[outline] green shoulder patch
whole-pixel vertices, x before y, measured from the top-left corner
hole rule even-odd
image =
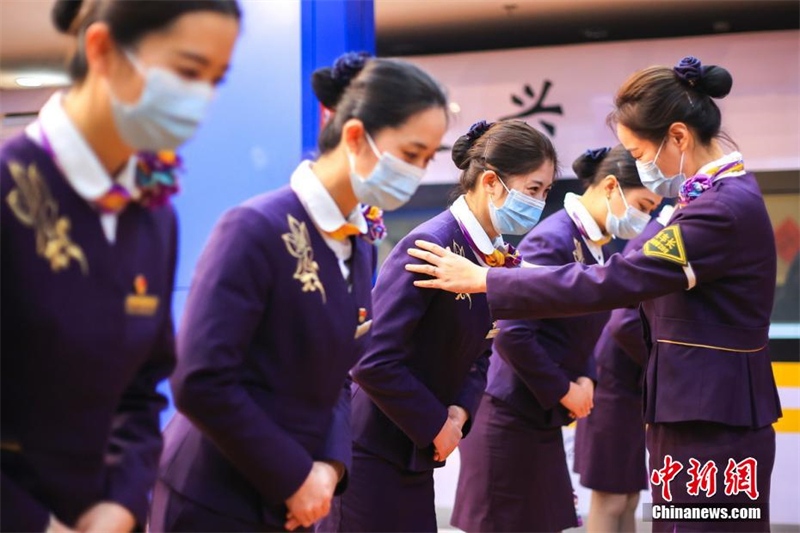
[[[643,251],[646,256],[661,258],[678,264],[682,266],[687,266],[687,259],[684,244],[679,225],[671,225],[666,227],[644,244]]]

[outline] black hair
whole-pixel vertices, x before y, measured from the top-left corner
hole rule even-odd
[[[319,151],[323,154],[332,150],[339,144],[344,123],[353,118],[361,120],[367,132],[373,136],[382,129],[401,126],[413,115],[431,108],[447,108],[447,99],[440,84],[423,70],[413,64],[399,60],[369,57],[366,53],[351,53],[339,57],[332,67],[319,68],[313,73],[311,82],[314,93],[322,105],[335,112],[319,133],[318,143]]]
[[[635,73],[624,82],[615,97],[615,109],[608,117],[609,125],[622,124],[638,136],[658,144],[665,138],[672,123],[683,122],[695,132],[701,144],[708,145],[713,138],[722,137],[729,141],[726,135],[721,134],[721,113],[713,99],[725,97],[732,88],[732,77],[727,70],[718,66],[702,66],[699,60],[687,56],[676,67],[654,66]]]
[[[623,190],[644,187],[639,177],[634,158],[622,145],[618,145],[612,148],[604,148],[586,151],[573,162],[572,168],[585,189],[598,183],[609,175],[614,175]]]
[[[69,63],[69,72],[72,79],[77,82],[83,81],[88,73],[88,66],[82,41],[86,28],[93,23],[101,21],[108,24],[112,38],[122,47],[134,47],[142,38],[151,33],[166,29],[182,15],[198,11],[210,11],[233,17],[239,22],[242,15],[237,0],[154,0],[144,1],[122,0],[90,0],[81,16],[84,0],[56,0],[51,13],[53,23],[60,32],[76,36],[79,41],[77,49]]]
[[[462,171],[459,181],[459,193],[465,193],[472,190],[477,185],[478,177],[486,170],[495,170],[502,179],[510,177],[528,174],[538,169],[547,161],[551,161],[556,169],[558,168],[557,154],[553,145],[549,138],[523,121],[515,120],[504,120],[489,124],[483,121],[472,126],[468,132],[457,139],[452,148],[452,158],[457,167]]]

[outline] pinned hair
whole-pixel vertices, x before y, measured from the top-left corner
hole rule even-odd
[[[622,145],[618,145],[612,148],[605,147],[597,149],[591,149],[586,151],[573,162],[572,167],[577,177],[585,189],[597,184],[608,175],[615,175],[622,189],[637,188],[643,187],[636,167],[635,160]]]
[[[348,52],[337,58],[332,66],[318,69],[312,73],[312,89],[322,105],[331,110],[335,110],[338,103],[350,83],[362,70],[371,56],[368,52]]]
[[[343,127],[346,121],[353,118],[361,120],[367,132],[374,137],[379,130],[389,127],[399,127],[413,115],[433,107],[447,109],[447,99],[441,86],[428,74],[417,66],[405,61],[371,57],[363,52],[350,52],[337,59],[333,66],[317,69],[312,75],[311,83],[315,94],[322,105],[335,112],[324,125],[318,139],[319,150],[323,154],[332,150],[339,144]]]
[[[717,66],[704,66],[699,59],[691,56],[687,56],[682,59],[673,69],[678,79],[690,87],[704,93],[713,98],[723,98],[730,92],[732,85],[732,79],[727,70]]]
[[[459,182],[459,193],[465,193],[474,189],[481,174],[486,170],[494,170],[503,178],[528,174],[538,169],[547,161],[552,161],[556,169],[558,165],[556,152],[549,138],[523,121],[515,120],[503,120],[494,123],[478,122],[472,126],[468,132],[457,139],[452,148],[452,158],[457,167],[462,171]]]
[[[671,123],[682,122],[693,130],[702,144],[707,146],[713,139],[721,136],[721,113],[713,98],[724,98],[731,90],[732,78],[728,70],[718,66],[705,66],[696,58],[689,56],[682,59],[675,67],[653,66],[635,73],[624,82],[615,96],[615,109],[608,117],[608,125],[621,124],[639,136],[654,143],[659,143],[666,137]]]
[[[464,170],[468,167],[471,161],[471,155],[470,150],[475,144],[494,124],[483,120],[473,124],[468,131],[457,140],[451,151],[451,156],[453,161],[459,169]]]

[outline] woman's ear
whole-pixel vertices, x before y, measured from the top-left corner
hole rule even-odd
[[[684,122],[675,122],[670,127],[668,131],[669,137],[677,143],[679,149],[684,152],[689,150],[693,141],[693,137],[690,129]]]
[[[610,198],[614,191],[617,187],[618,180],[612,173],[603,178],[600,183],[601,189],[603,193],[606,198]]]
[[[87,63],[90,69],[106,76],[110,73],[112,57],[115,51],[116,47],[107,24],[103,22],[95,22],[88,26],[83,35],[83,42],[78,44],[79,47],[83,46]],[[81,35],[77,38],[81,39]]]
[[[362,121],[358,119],[352,118],[345,122],[342,128],[340,143],[343,143],[349,153],[354,154],[358,154],[366,142],[364,137],[365,129]]]
[[[496,192],[496,188],[498,184],[498,177],[496,173],[492,170],[484,170],[478,178],[480,184],[484,189],[486,193],[489,197],[493,197]]]

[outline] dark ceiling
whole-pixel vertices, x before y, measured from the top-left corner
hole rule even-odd
[[[434,9],[430,3],[406,1],[407,10],[415,11],[419,24],[390,25],[396,14],[386,11],[387,23],[382,23],[382,2],[376,3],[377,50],[380,55],[421,55],[521,47],[548,46],[578,43],[689,36],[722,33],[800,29],[800,0],[612,0],[592,3],[579,0],[561,0],[555,9],[553,0],[512,0],[499,4],[486,2],[487,13],[476,17],[474,13],[464,17],[459,17],[459,10],[470,2],[447,1],[438,3],[437,10],[445,9],[451,11],[447,24],[425,25],[425,9]],[[441,18],[443,13],[431,11],[431,17]],[[574,3],[574,10],[564,8]]]

